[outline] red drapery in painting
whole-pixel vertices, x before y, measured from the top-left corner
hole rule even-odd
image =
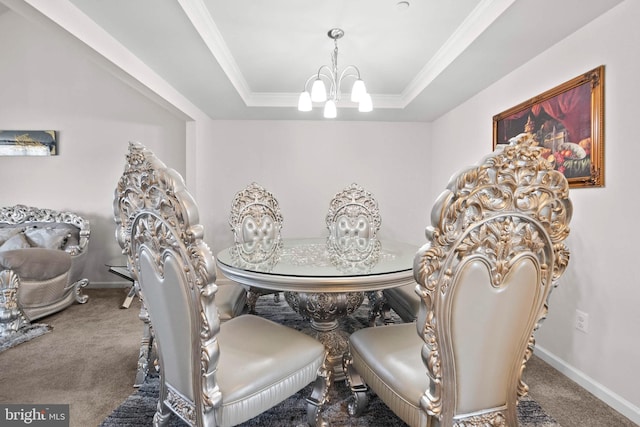
[[[532,108],[513,114],[504,120],[509,121],[517,120],[526,115],[532,114],[535,122],[538,123],[537,117],[543,112],[559,122],[564,126],[568,133],[570,142],[578,142],[583,139],[591,136],[591,101],[590,103],[591,92],[590,83],[586,83],[549,99],[536,104]],[[524,130],[520,129],[515,133],[507,137],[512,137]],[[507,123],[506,130],[511,127]],[[510,133],[514,131],[507,131]]]
[[[585,138],[590,136],[591,132],[590,125],[591,114],[590,95],[590,84],[586,83],[550,99],[537,104],[532,107],[531,112],[536,116],[540,114],[543,109],[549,115],[561,123],[568,132],[569,140],[576,143]]]

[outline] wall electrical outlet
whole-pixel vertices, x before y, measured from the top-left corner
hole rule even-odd
[[[582,311],[578,310],[576,310],[575,325],[576,329],[585,333],[589,332],[588,331],[588,314]]]

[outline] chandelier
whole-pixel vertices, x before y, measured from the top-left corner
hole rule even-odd
[[[360,77],[360,73],[357,67],[353,65],[347,66],[340,74],[338,71],[337,56],[338,58],[338,47],[337,42],[344,34],[344,30],[337,28],[333,28],[327,32],[327,36],[334,40],[334,49],[331,55],[331,67],[327,65],[322,65],[319,69],[317,73],[312,75],[305,83],[304,90],[300,95],[298,103],[298,110],[304,112],[312,110],[312,103],[320,103],[324,102],[324,118],[335,118],[337,115],[337,103],[341,97],[341,86],[343,81],[352,78],[355,80],[351,88],[351,101],[358,104],[358,108],[360,112],[367,112],[372,111],[372,105],[371,96],[367,93],[365,85],[363,81]],[[312,80],[311,92],[307,89]],[[328,92],[326,88],[325,81],[329,88]]]

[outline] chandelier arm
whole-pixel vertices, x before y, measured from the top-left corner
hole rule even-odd
[[[334,79],[332,74],[322,73],[323,69],[321,68],[326,67],[328,72],[331,73],[330,69],[326,66],[322,66],[318,73],[311,75],[306,81],[304,85],[304,89],[307,90],[307,88],[311,82],[317,79],[319,79],[323,77],[328,80],[329,83],[333,84]]]
[[[326,65],[322,65],[318,70],[317,74],[316,75],[319,79],[322,75],[330,80],[334,80],[335,79],[334,74],[330,67]],[[321,73],[325,70],[325,74]]]
[[[361,79],[359,70],[356,66],[352,65],[348,65],[342,72],[338,80],[338,83],[341,84],[344,78],[350,77],[354,77],[357,79]],[[355,71],[355,73],[352,72]]]
[[[329,85],[328,95],[327,98],[336,101],[338,98],[338,94],[336,90],[337,81],[336,79],[336,75],[330,67],[326,65],[324,65],[319,68],[318,73],[314,77],[318,79],[323,77],[328,81]]]
[[[316,74],[313,74],[307,79],[304,85],[304,91],[307,91],[307,86],[308,88],[309,83],[316,79]]]

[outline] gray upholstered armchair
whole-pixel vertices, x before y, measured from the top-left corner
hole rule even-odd
[[[0,208],[0,271],[9,270],[13,272],[2,277],[9,278],[17,290],[17,302],[20,309],[30,322],[66,308],[74,302],[85,303],[88,297],[82,293],[82,289],[88,285],[88,279],[82,277],[87,254],[90,234],[90,224],[88,220],[72,212],[19,205]],[[0,280],[0,289],[4,289],[9,285]]]
[[[427,230],[428,243],[417,252],[414,263],[415,289],[421,305],[416,322],[359,330],[350,337],[350,355],[344,359],[354,397],[350,410],[357,415],[367,404],[366,383],[382,401],[410,426],[514,426],[518,425],[516,407],[519,398],[527,393],[527,387],[520,378],[534,348],[534,332],[546,315],[549,294],[568,264],[569,254],[564,242],[568,234],[572,211],[567,180],[540,157],[540,149],[525,142],[491,154],[478,165],[455,175],[432,209],[432,225]]]
[[[305,334],[254,315],[244,314],[221,323],[218,314],[214,259],[203,239],[204,229],[198,222],[198,208],[177,171],[168,168],[141,144],[131,142],[124,173],[119,182],[114,205],[117,209],[126,205],[130,220],[119,232],[130,269],[136,279],[154,331],[160,370],[160,396],[153,425],[167,425],[172,412],[192,426],[234,426],[252,418],[289,397],[315,380],[314,393],[308,404],[308,418],[311,425],[320,424],[320,410],[328,390],[324,345]]]

